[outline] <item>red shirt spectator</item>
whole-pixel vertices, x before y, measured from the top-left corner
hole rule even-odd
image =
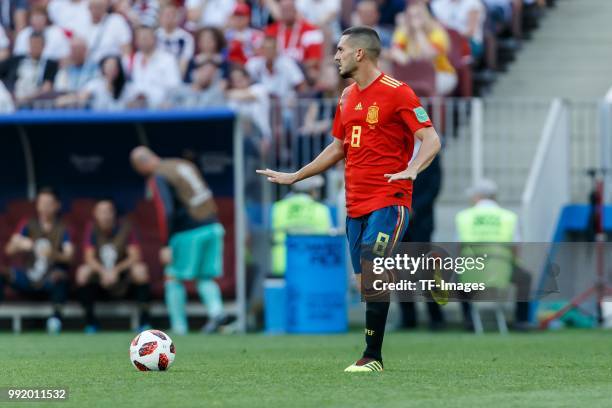
[[[279,22],[274,23],[268,26],[265,31],[266,36],[271,36],[276,37],[279,51],[283,54],[293,58],[298,62],[306,64],[315,63],[319,64],[323,56],[323,35],[319,28],[300,18],[299,19],[294,0],[280,0],[279,4],[280,18]]]
[[[250,8],[247,4],[241,3],[236,6],[230,21],[230,29],[226,30],[225,35],[228,45],[228,61],[244,65],[248,59],[254,56],[256,52],[261,46],[264,36],[262,31],[249,27],[250,18],[251,12]]]

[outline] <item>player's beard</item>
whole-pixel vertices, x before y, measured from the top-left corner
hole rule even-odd
[[[342,78],[346,79],[353,78],[353,75],[357,69],[357,65],[355,61],[351,61],[348,65],[344,70],[341,69],[339,73]]]

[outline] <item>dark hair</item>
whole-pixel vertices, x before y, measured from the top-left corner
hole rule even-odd
[[[113,80],[112,85],[112,90],[113,98],[118,99],[121,95],[126,83],[126,79],[122,64],[120,57],[114,55],[110,55],[105,57],[100,61],[99,65],[101,73],[103,74],[103,66],[107,60],[112,59],[116,61],[118,66],[118,72],[117,77]]]
[[[224,34],[219,28],[207,26],[199,30],[196,36],[196,45],[199,46],[199,40],[201,35],[205,32],[209,32],[213,35],[216,45],[216,50],[215,48],[216,53],[220,53],[226,46],[226,42]]]
[[[30,40],[35,39],[37,38],[42,40],[44,43],[45,41],[44,33],[42,32],[37,31],[33,31],[30,35]]]
[[[352,44],[355,44],[357,48],[363,48],[372,59],[377,59],[380,55],[382,46],[380,38],[377,32],[372,28],[364,26],[355,26],[347,29],[342,32],[342,36],[347,36]]]
[[[43,186],[45,187],[40,188],[37,193],[37,197],[44,194],[50,195],[57,201],[59,201],[59,197],[57,193],[52,187],[48,186]]]
[[[252,81],[251,75],[250,75],[248,71],[244,65],[237,64],[233,64],[230,68],[229,71],[228,76],[230,76],[232,72],[237,71],[244,75],[247,79],[248,77],[249,82]],[[230,85],[230,88],[234,86]],[[230,78],[230,82],[231,84],[231,79]]]

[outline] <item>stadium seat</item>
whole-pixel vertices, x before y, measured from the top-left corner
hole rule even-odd
[[[435,71],[433,65],[430,61],[416,61],[405,65],[395,64],[394,62],[392,70],[395,78],[408,84],[415,92],[420,97],[428,97],[435,96]]]
[[[29,218],[35,215],[35,206],[34,202],[27,199],[18,199],[10,202],[7,206],[6,217],[7,215],[7,224],[12,233],[15,229],[22,220]]]
[[[457,31],[449,28],[446,28],[451,43],[449,55],[449,60],[457,72],[458,80],[458,85],[456,89],[456,96],[465,97],[469,97],[473,96],[472,60],[469,42],[466,38]]]

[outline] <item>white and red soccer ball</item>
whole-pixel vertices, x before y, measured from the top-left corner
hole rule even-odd
[[[145,330],[136,336],[132,341],[130,345],[130,360],[136,369],[140,371],[164,371],[168,369],[174,361],[176,353],[174,344],[169,336],[163,332],[158,330]]]

